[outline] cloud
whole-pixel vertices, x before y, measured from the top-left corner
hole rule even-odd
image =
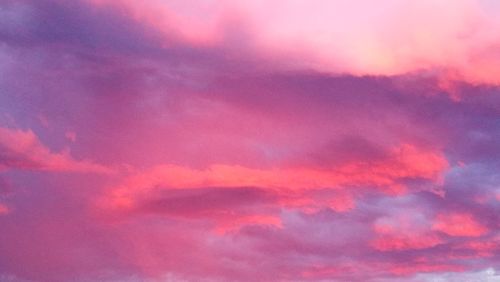
[[[159,189],[185,189],[205,187],[256,187],[286,192],[325,188],[334,189],[344,189],[350,187],[372,187],[387,193],[400,193],[405,191],[404,179],[422,179],[439,182],[440,176],[448,166],[447,161],[438,153],[422,151],[410,145],[403,145],[393,149],[392,154],[387,160],[371,162],[352,162],[328,169],[292,168],[258,169],[227,165],[213,165],[204,170],[197,170],[186,167],[171,165],[163,165],[155,167],[148,171],[128,177],[124,183],[113,189],[103,200],[103,204],[111,207],[126,208],[135,206],[134,202]]]
[[[497,38],[500,31],[500,24],[494,11],[485,1],[460,0],[456,1],[421,1],[407,0],[399,2],[389,1],[380,1],[375,4],[368,1],[321,1],[247,1],[208,1],[195,7],[182,1],[151,1],[146,5],[126,0],[121,1],[94,0],[89,1],[98,7],[114,7],[126,11],[129,17],[164,34],[166,45],[171,44],[173,38],[179,42],[200,48],[220,48],[233,55],[254,56],[285,69],[310,68],[320,71],[358,75],[399,75],[416,72],[425,72],[437,75],[441,81],[465,81],[473,83],[498,84],[498,56],[494,50],[499,43]]]
[[[108,173],[112,170],[103,166],[86,160],[80,161],[75,160],[70,156],[68,152],[56,153],[51,152],[48,148],[43,145],[35,134],[31,130],[9,129],[11,128],[0,127],[0,169],[5,170],[15,169],[20,170],[64,171],[73,172]]]
[[[459,251],[467,251],[468,255],[472,256],[485,257],[491,257],[495,255],[500,247],[500,237],[496,236],[496,237],[489,238],[485,240],[468,240],[457,244],[454,248]]]
[[[465,273],[459,273],[447,272],[439,274],[420,274],[410,281],[433,281],[437,282],[454,281],[461,282],[470,281],[493,282],[499,279],[499,274],[492,268],[488,268],[483,270],[475,272]]]
[[[498,266],[500,207],[497,195],[500,186],[499,109],[500,100],[497,74],[498,4],[488,1],[327,1],[195,1],[160,0],[142,1],[74,0],[5,0],[0,3],[0,168],[0,203],[9,210],[0,217],[0,279],[46,281],[147,281],[151,280],[212,281],[412,281],[496,279],[492,271]]]
[[[208,187],[202,188],[166,189],[162,191],[154,191],[149,195],[144,195],[142,199],[138,201],[133,209],[129,211],[138,215],[142,214],[146,215],[148,214],[159,215],[176,219],[198,221],[206,221],[211,222],[215,232],[223,234],[223,233],[235,231],[245,226],[258,225],[265,225],[272,226],[277,228],[281,228],[281,220],[279,214],[279,209],[276,205],[276,195],[271,192],[254,188],[233,188],[229,187],[221,188]]]
[[[393,215],[393,218],[389,217],[377,219],[374,228],[377,238],[372,242],[372,246],[376,249],[382,251],[405,250],[414,250],[430,248],[434,247],[443,243],[444,241],[439,235],[431,231],[429,225],[425,218],[424,218],[415,211],[407,212],[399,215]]]
[[[489,230],[474,218],[471,214],[463,213],[448,213],[446,214],[441,214],[437,216],[436,221],[433,226],[433,229],[439,231],[451,236],[463,236],[478,237],[486,234]]]
[[[9,212],[9,208],[5,205],[0,203],[0,216],[3,215],[8,214]]]

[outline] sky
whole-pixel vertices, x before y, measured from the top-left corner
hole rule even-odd
[[[491,0],[128,0],[4,0],[0,2],[0,282],[237,281],[489,282],[500,281],[500,3]]]

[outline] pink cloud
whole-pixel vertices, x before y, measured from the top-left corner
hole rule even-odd
[[[0,216],[3,215],[8,214],[10,210],[9,209],[6,205],[0,203]]]
[[[359,161],[345,164],[329,169],[295,168],[282,168],[258,169],[232,165],[212,165],[203,171],[175,165],[165,165],[157,166],[147,171],[130,176],[120,185],[114,188],[103,200],[103,204],[111,207],[124,208],[134,206],[134,202],[158,190],[174,188],[180,189],[210,187],[259,187],[279,191],[300,191],[323,188],[342,189],[346,186],[374,186],[386,193],[402,193],[405,189],[405,185],[400,181],[409,178],[416,178],[427,179],[439,183],[441,174],[447,169],[447,161],[438,153],[421,150],[409,145],[404,145],[394,149],[390,158],[380,161]],[[353,204],[344,201],[343,206],[337,205],[334,198],[333,207],[337,209],[349,209]],[[347,197],[345,200],[350,201]]]
[[[498,83],[498,4],[488,0],[383,0],[379,1],[343,0],[205,0],[201,1],[167,0],[134,1],[130,0],[0,0],[0,123],[11,127],[0,127],[0,279],[39,281],[200,281],[399,281],[466,280],[485,269],[494,269],[499,263],[498,173],[499,169],[498,85],[471,85]],[[459,100],[438,94],[444,91],[461,93]],[[120,164],[123,169],[115,171],[110,164]]]
[[[430,248],[438,245],[444,242],[435,234],[395,234],[391,234],[387,235],[383,235],[373,241],[372,245],[373,245],[375,249],[382,251],[405,250],[414,250]]]
[[[347,73],[357,75],[399,75],[417,72],[433,73],[439,77],[444,88],[450,89],[450,82],[463,80],[474,83],[500,84],[498,65],[500,58],[495,51],[499,45],[500,23],[498,17],[484,1],[476,0],[421,1],[409,0],[396,2],[388,0],[373,2],[360,0],[352,1],[337,0],[293,1],[276,0],[272,1],[249,1],[245,0],[231,1],[207,1],[199,5],[191,5],[183,1],[153,1],[143,4],[128,0],[115,1],[103,0],[88,0],[98,6],[114,5],[128,12],[129,16],[138,22],[159,30],[166,36],[165,46],[173,37],[190,45],[223,48],[229,53],[260,57],[286,69],[313,69],[334,73]],[[244,33],[244,40],[238,40],[238,33]]]
[[[85,160],[79,161],[72,158],[68,152],[55,153],[50,151],[47,147],[42,144],[36,135],[31,130],[9,129],[11,128],[0,127],[0,169],[5,170],[11,169],[30,170],[55,171],[85,172],[100,173],[111,173],[110,169],[104,166]]]
[[[271,226],[277,228],[282,228],[282,222],[280,216],[270,215],[247,215],[245,216],[236,216],[232,218],[229,218],[225,220],[219,221],[216,227],[215,231],[220,234],[224,234],[228,232],[237,231],[242,227],[250,225],[258,225]]]
[[[399,275],[411,275],[418,272],[419,273],[445,272],[464,272],[465,270],[463,266],[450,264],[442,264],[420,263],[410,263],[412,264],[400,265],[395,265],[390,268],[390,272]]]
[[[474,252],[469,256],[475,257],[479,256],[480,257],[491,257],[498,253],[500,249],[500,235],[495,237],[483,240],[479,239],[479,240],[475,239],[460,243],[455,246],[454,245],[454,249],[459,250],[464,250]]]
[[[77,136],[75,132],[71,131],[67,131],[65,134],[65,136],[69,141],[74,142],[76,141]]]
[[[407,250],[414,250],[430,248],[445,242],[434,232],[430,228],[428,220],[418,211],[409,210],[411,211],[403,211],[394,216],[380,218],[375,222],[374,229],[377,236],[372,242],[371,245],[376,249],[382,251]]]
[[[335,196],[331,199],[330,204],[329,206],[334,210],[338,212],[343,212],[351,210],[355,208],[355,200],[353,196],[346,193],[342,193]]]
[[[444,233],[451,236],[457,236],[478,237],[484,235],[489,232],[488,228],[476,220],[473,215],[465,213],[444,213],[438,215],[433,225],[433,229]]]

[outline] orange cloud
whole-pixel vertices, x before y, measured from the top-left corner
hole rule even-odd
[[[476,237],[481,236],[485,234],[489,231],[487,227],[478,222],[471,214],[461,213],[452,213],[450,214],[439,214],[436,219],[435,223],[433,225],[433,229],[444,233],[451,236],[461,236]]]

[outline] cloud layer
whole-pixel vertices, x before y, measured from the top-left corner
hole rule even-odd
[[[33,0],[3,1],[0,6],[0,230],[0,280],[10,281],[452,281],[497,281],[500,262],[500,111],[498,45],[500,6],[493,1],[342,1],[183,1]]]

